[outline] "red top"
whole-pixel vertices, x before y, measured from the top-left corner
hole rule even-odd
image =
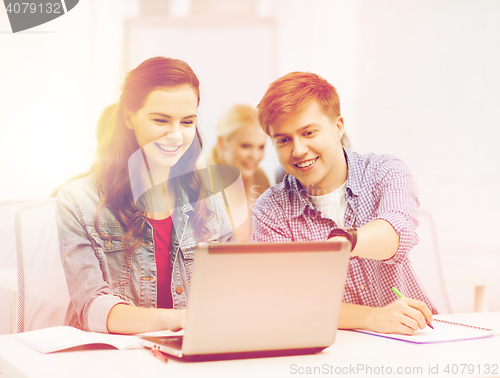
[[[170,254],[170,247],[172,224],[172,217],[165,218],[167,219],[157,220],[148,218],[149,223],[153,226],[154,248],[154,252],[156,264],[157,275],[157,308],[173,308],[173,301],[171,291],[171,277]]]

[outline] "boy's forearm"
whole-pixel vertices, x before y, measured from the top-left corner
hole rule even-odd
[[[385,260],[391,258],[397,252],[399,244],[399,237],[398,235],[390,223],[382,219],[377,219],[358,228],[358,240],[355,248],[350,255],[365,258],[379,260]]]
[[[370,329],[372,328],[369,323],[373,308],[366,306],[348,303],[342,303],[340,312],[338,328],[343,329]]]

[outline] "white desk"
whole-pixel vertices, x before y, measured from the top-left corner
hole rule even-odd
[[[109,349],[60,352],[44,355],[16,341],[13,334],[0,336],[0,377],[107,377],[177,377],[181,378],[194,377],[247,377],[258,378],[274,377],[362,376],[370,375],[368,369],[372,368],[371,375],[381,376],[419,376],[464,377],[500,376],[500,324],[500,312],[491,313],[458,314],[445,316],[451,320],[465,322],[480,326],[490,325],[496,330],[495,337],[485,339],[448,343],[420,345],[348,331],[339,331],[335,343],[323,352],[315,355],[223,361],[187,363],[173,360],[164,363],[150,355],[147,349],[141,349],[121,351]],[[461,375],[462,368],[461,364],[467,364],[472,370],[472,374],[468,374],[467,370]],[[450,371],[449,375],[443,371],[448,364]],[[490,374],[496,363],[496,374]],[[490,375],[486,373],[489,365]]]

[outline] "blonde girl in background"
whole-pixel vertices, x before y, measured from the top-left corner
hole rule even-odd
[[[232,165],[240,170],[243,181],[249,214],[244,223],[235,229],[235,237],[240,242],[249,242],[252,232],[252,208],[257,198],[269,188],[270,184],[264,172],[258,165],[264,155],[264,149],[267,136],[260,127],[256,111],[252,106],[237,104],[226,110],[222,115],[216,127],[217,143],[214,147],[209,162],[214,165]]]

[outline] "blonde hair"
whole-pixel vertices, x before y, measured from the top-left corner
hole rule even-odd
[[[216,127],[216,136],[221,137],[225,140],[229,140],[241,129],[255,125],[259,125],[259,121],[257,111],[256,109],[248,105],[240,104],[236,104],[227,109],[221,116]],[[218,153],[217,145],[214,145],[212,152],[212,158],[215,164],[223,164]]]

